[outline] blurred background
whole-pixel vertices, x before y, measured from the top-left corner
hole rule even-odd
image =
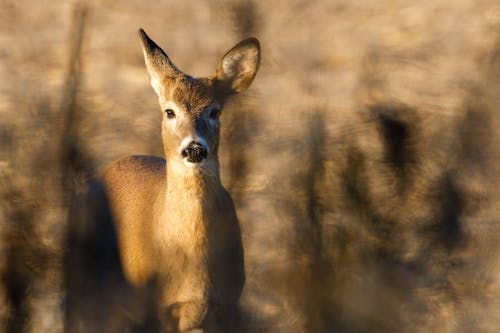
[[[242,38],[255,35],[262,43],[262,65],[250,89],[227,104],[222,117],[221,164],[222,179],[236,203],[244,240],[247,281],[241,300],[241,332],[498,332],[500,328],[500,204],[499,187],[500,37],[500,4],[496,0],[401,1],[259,1],[255,0],[193,1],[112,0],[94,1],[0,0],[0,299],[0,332],[151,332],[157,330],[147,316],[155,306],[150,297],[138,297],[124,281],[117,256],[112,226],[94,223],[107,212],[94,208],[101,203],[87,181],[110,161],[129,154],[162,155],[160,131],[161,114],[143,60],[136,29],[143,27],[180,69],[196,77],[212,74],[221,56]]]

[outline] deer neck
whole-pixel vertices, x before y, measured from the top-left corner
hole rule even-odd
[[[179,165],[175,163],[167,163],[166,187],[164,195],[164,199],[161,204],[161,212],[160,217],[157,221],[157,235],[162,238],[164,244],[166,243],[182,245],[188,243],[202,245],[206,239],[207,227],[217,210],[218,204],[220,200],[218,194],[222,188],[219,175],[218,162],[214,163],[215,167],[211,167],[210,170],[203,170],[199,168],[191,168],[184,165]]]
[[[178,201],[190,200],[187,202],[188,206],[192,199],[194,202],[201,201],[210,203],[210,199],[214,196],[216,191],[221,187],[219,168],[219,161],[207,161],[209,167],[205,169],[194,167],[183,166],[183,162],[179,162],[167,163],[166,188],[166,195],[165,200],[168,205],[173,204]]]
[[[183,165],[177,165],[173,162],[167,162],[166,186],[163,199],[158,202],[160,211],[156,220],[154,235],[156,239],[158,266],[160,277],[164,274],[165,281],[169,281],[169,288],[165,289],[162,300],[166,304],[173,302],[185,302],[193,300],[204,300],[210,286],[207,268],[209,253],[209,238],[210,224],[214,221],[219,201],[217,193],[222,187],[219,176],[218,165],[209,172],[196,168],[190,168]],[[171,275],[178,275],[183,276],[182,281],[175,282]],[[194,290],[192,285],[197,286]]]

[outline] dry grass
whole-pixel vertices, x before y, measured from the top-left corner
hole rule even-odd
[[[145,71],[136,31],[143,26],[182,70],[197,76],[209,75],[220,58],[238,39],[255,34],[262,42],[263,64],[250,90],[227,106],[224,114],[221,159],[224,182],[234,197],[244,233],[247,282],[241,301],[241,332],[496,332],[499,328],[500,271],[497,264],[499,248],[499,162],[500,7],[496,1],[446,1],[422,3],[411,1],[275,1],[267,3],[249,0],[205,2],[161,1],[0,1],[0,136],[1,140],[0,163],[0,332],[156,331],[153,297],[135,294],[122,278],[111,224],[96,224],[107,212],[88,209],[100,201],[99,189],[83,181],[111,160],[127,154],[161,154],[160,114]]]

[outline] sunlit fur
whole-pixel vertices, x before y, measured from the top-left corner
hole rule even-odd
[[[221,107],[228,95],[247,89],[257,70],[260,56],[258,42],[254,39],[245,40],[228,52],[221,62],[225,62],[225,57],[241,59],[230,61],[231,77],[218,70],[211,78],[196,79],[178,71],[161,49],[141,30],[140,34],[147,67],[162,110],[169,108],[175,111],[175,118],[169,117],[164,113],[162,124],[162,136],[167,163],[163,158],[148,156],[131,156],[112,163],[103,174],[118,232],[120,252],[126,276],[134,286],[143,287],[153,280],[159,285],[165,325],[183,331],[202,326],[218,331],[216,321],[225,319],[224,311],[236,305],[244,284],[243,253],[240,230],[232,199],[220,182],[218,154],[219,134],[218,120],[210,119],[209,112],[215,107]],[[202,163],[187,163],[180,153],[187,137],[207,142],[208,156]]]

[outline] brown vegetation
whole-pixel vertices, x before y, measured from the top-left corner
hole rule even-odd
[[[499,199],[498,143],[500,74],[500,6],[494,1],[391,2],[301,1],[262,2],[246,0],[208,2],[144,1],[31,2],[3,0],[0,4],[0,117],[0,198],[0,331],[11,332],[115,332],[156,330],[154,291],[141,296],[123,280],[112,224],[96,223],[107,218],[106,204],[99,199],[101,189],[85,181],[110,160],[129,154],[161,155],[160,113],[145,70],[136,30],[140,25],[155,36],[181,70],[200,76],[208,75],[224,50],[243,38],[255,34],[262,43],[262,67],[246,96],[232,101],[222,114],[221,175],[235,201],[243,232],[247,282],[241,299],[240,332],[497,332],[499,327],[500,272],[498,267]]]

